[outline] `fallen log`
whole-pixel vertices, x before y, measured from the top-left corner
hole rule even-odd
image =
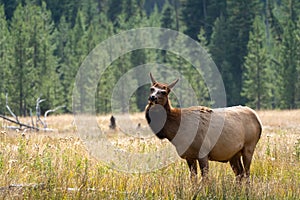
[[[3,119],[16,124],[20,126],[21,128],[23,126],[24,127],[32,129],[39,131],[40,129],[36,127],[21,123],[21,122],[11,119],[1,114],[0,113],[0,118],[4,118]]]

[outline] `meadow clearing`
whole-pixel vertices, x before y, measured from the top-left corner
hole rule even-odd
[[[173,163],[161,169],[146,173],[129,173],[118,171],[93,157],[89,153],[82,141],[77,134],[73,116],[69,115],[50,116],[47,120],[50,128],[57,129],[53,132],[18,132],[4,129],[9,123],[0,120],[0,199],[194,199],[300,199],[300,110],[292,110],[290,111],[262,111],[258,112],[264,126],[262,136],[256,149],[251,167],[251,182],[249,186],[236,184],[234,176],[229,164],[210,162],[209,181],[193,185],[189,178],[189,170],[184,160],[177,160]],[[161,141],[154,137],[143,139],[136,137],[127,138],[119,130],[113,131],[108,129],[110,116],[98,116],[98,124],[104,131],[108,138],[116,145],[128,151],[147,152],[154,148],[159,148],[167,144],[166,141]],[[143,113],[133,115],[132,119],[136,124],[140,123],[142,127],[146,126]],[[117,124],[122,122],[117,120]]]

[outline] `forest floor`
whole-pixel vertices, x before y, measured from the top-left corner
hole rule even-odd
[[[49,132],[29,132],[8,130],[3,128],[11,124],[0,120],[0,199],[193,199],[300,199],[300,110],[280,111],[259,111],[258,114],[264,126],[262,135],[256,149],[251,167],[250,185],[236,183],[234,175],[228,163],[211,162],[208,181],[194,184],[190,181],[188,168],[184,160],[178,159],[163,167],[146,173],[142,172],[130,173],[115,168],[112,163],[108,164],[91,155],[83,140],[79,137],[73,115],[67,115],[49,116],[47,120],[48,124],[55,131]],[[130,115],[132,126],[138,129],[129,129],[124,125],[114,130],[109,130],[109,115],[97,117],[98,125],[107,139],[115,146],[129,152],[147,153],[164,147],[168,142],[159,140],[146,134],[141,136],[137,130],[133,135],[124,134],[124,129],[130,130],[147,129],[147,125],[144,119],[144,113]],[[117,118],[117,125],[122,123],[122,119]],[[19,121],[30,120],[24,118]]]

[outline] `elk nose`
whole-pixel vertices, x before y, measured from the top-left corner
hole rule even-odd
[[[156,99],[157,98],[153,95],[149,96],[149,98],[150,101],[155,101]]]

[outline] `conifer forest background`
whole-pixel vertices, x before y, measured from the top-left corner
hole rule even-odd
[[[208,52],[216,64],[222,76],[226,91],[227,105],[247,105],[255,109],[296,109],[300,107],[300,2],[295,0],[187,0],[39,0],[0,0],[0,114],[6,114],[6,102],[17,115],[26,116],[34,109],[38,98],[47,99],[41,105],[42,112],[58,106],[65,105],[65,107],[57,112],[66,113],[72,112],[72,90],[76,74],[85,57],[102,41],[123,31],[143,27],[162,27],[182,32],[200,43]],[[140,49],[131,52],[115,60],[98,83],[99,86],[95,95],[95,105],[97,113],[106,113],[110,112],[111,89],[121,76],[133,67],[147,63],[167,63],[179,71],[189,82],[195,90],[200,104],[205,105],[210,105],[210,98],[204,82],[200,80],[193,67],[181,58],[163,50]],[[143,111],[147,102],[148,86],[146,85],[136,91],[130,101],[131,111],[138,112]],[[188,94],[182,92],[183,97]]]

